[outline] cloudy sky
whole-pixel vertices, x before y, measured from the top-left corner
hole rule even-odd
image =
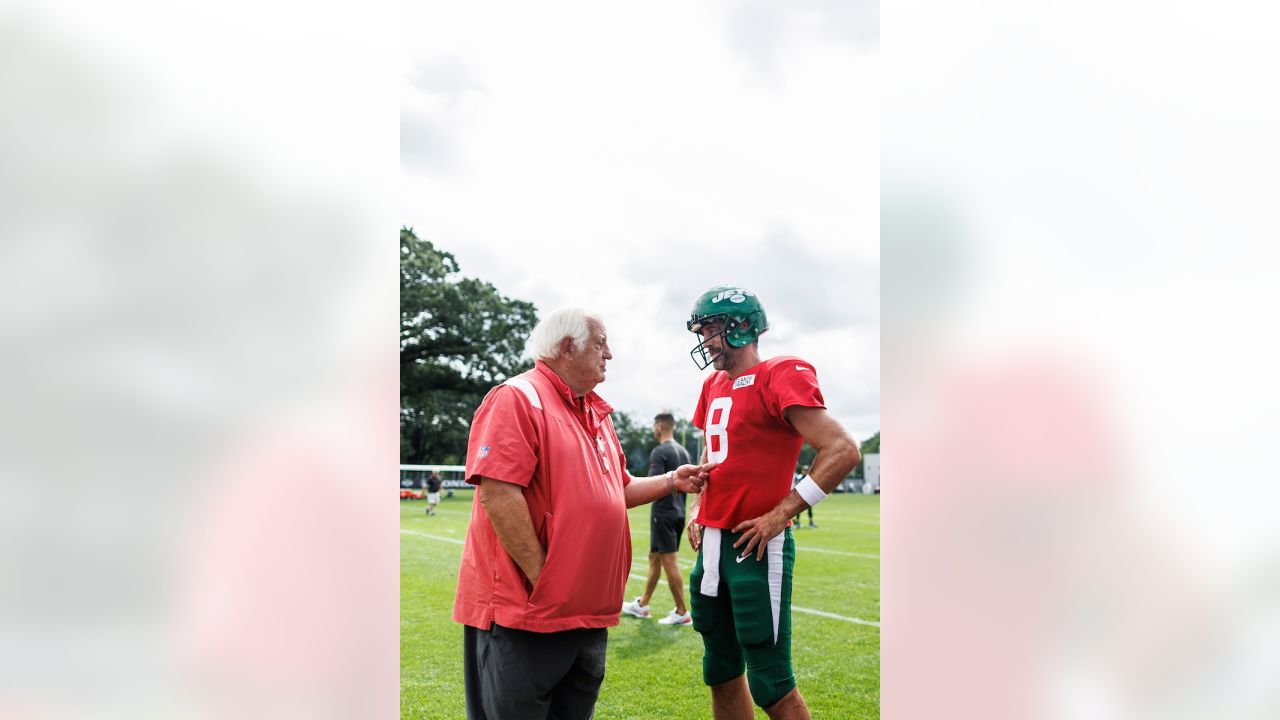
[[[745,2],[651,3],[620,9],[587,2],[538,5],[438,4],[402,7],[401,221],[457,257],[464,274],[488,280],[506,295],[531,301],[542,311],[573,303],[597,309],[606,319],[615,358],[600,393],[618,409],[646,417],[666,408],[690,417],[703,376],[687,355],[695,339],[684,327],[694,298],[713,285],[732,282],[756,292],[768,312],[772,329],[761,340],[761,356],[797,354],[817,366],[830,410],[861,440],[879,430],[879,316],[877,12],[875,3],[803,2],[781,6],[752,0]]]

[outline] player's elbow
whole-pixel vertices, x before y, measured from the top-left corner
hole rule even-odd
[[[846,433],[842,433],[839,443],[839,448],[838,453],[840,472],[838,477],[846,477],[861,461],[861,455],[858,449],[857,443]]]
[[[848,464],[849,469],[845,472],[846,476],[850,472],[862,462],[862,456],[855,442],[850,447],[850,453],[851,457]]]

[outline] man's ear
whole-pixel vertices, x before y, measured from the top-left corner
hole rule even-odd
[[[572,337],[566,336],[559,342],[559,348],[561,356],[567,356],[573,354],[576,350],[576,346]]]

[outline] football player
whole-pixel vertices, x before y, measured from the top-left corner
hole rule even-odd
[[[799,357],[781,356],[761,361],[758,340],[770,328],[760,299],[744,288],[726,285],[711,288],[695,301],[687,328],[701,339],[690,355],[701,370],[714,365],[714,371],[704,382],[692,423],[704,431],[704,462],[718,463],[689,512],[688,535],[698,557],[690,579],[692,622],[704,641],[703,676],[711,690],[713,718],[722,720],[754,717],[753,701],[773,719],[811,717],[796,684],[791,658],[791,592],[795,550],[790,519],[825,498],[860,460],[855,441],[827,411],[814,366]],[[799,453],[805,441],[817,450],[809,475],[791,487]]]

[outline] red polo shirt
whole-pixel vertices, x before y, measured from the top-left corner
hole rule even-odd
[[[630,535],[623,489],[631,480],[626,471],[623,452],[609,417],[612,408],[593,391],[581,399],[541,360],[534,368],[492,389],[477,410],[470,428],[466,481],[478,485],[482,476],[522,486],[535,532],[548,555],[537,584],[531,591],[521,571],[499,542],[482,504],[475,500],[461,561],[453,617],[459,623],[486,629],[494,622],[506,627],[543,632],[617,625],[631,559]]]

